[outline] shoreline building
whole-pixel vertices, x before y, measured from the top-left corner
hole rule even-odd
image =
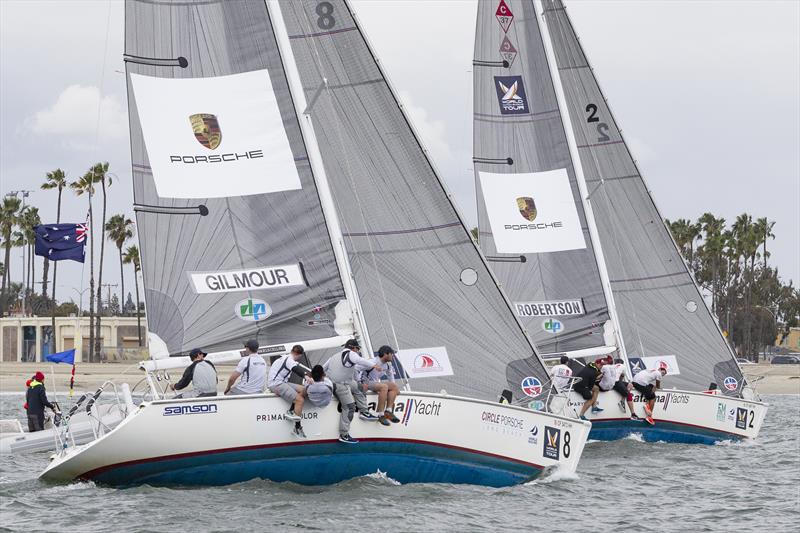
[[[97,362],[131,360],[140,360],[148,358],[147,338],[144,317],[141,321],[141,334],[142,346],[139,345],[136,317],[103,317],[101,323],[101,349],[94,361],[88,361],[90,333],[89,328],[89,317],[68,316],[70,317],[56,317],[56,352],[72,349],[76,349],[75,362]],[[48,316],[33,316],[29,317],[8,317],[0,318],[0,362],[45,362],[45,356],[51,353],[52,319]]]

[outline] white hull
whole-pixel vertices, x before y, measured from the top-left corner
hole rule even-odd
[[[502,486],[527,481],[549,467],[558,466],[570,472],[576,469],[591,427],[587,422],[507,405],[436,394],[404,393],[398,400],[395,411],[401,422],[388,427],[354,418],[350,434],[361,442],[347,445],[337,441],[339,413],[335,402],[323,409],[305,408],[303,424],[308,440],[299,440],[291,435],[292,424],[281,417],[288,407],[285,401],[272,395],[220,397],[146,402],[113,431],[90,444],[56,456],[40,477],[52,481],[87,479],[115,485],[131,485],[140,483],[218,485],[259,478],[310,484],[332,483],[381,470],[401,482],[450,482]]]
[[[0,454],[22,453],[52,451],[58,448],[57,435],[64,433],[63,423],[60,427],[50,426],[41,431],[31,433],[27,432],[3,433],[0,437]],[[100,424],[83,412],[72,417],[69,423],[70,431],[76,445],[81,445],[92,441],[105,431],[111,430],[121,422],[124,416],[115,404],[97,406],[98,416],[102,423]]]
[[[768,404],[724,396],[676,390],[658,390],[653,412],[654,426],[644,421],[631,421],[627,405],[623,413],[617,405],[622,396],[613,391],[601,392],[597,401],[603,412],[593,414],[588,410],[585,416],[593,423],[590,439],[614,440],[632,433],[641,433],[645,439],[687,443],[712,443],[727,440],[756,439],[768,409]],[[572,416],[579,411],[584,402],[583,398],[573,391],[566,406],[564,397],[553,398],[549,408],[556,413],[564,413]],[[644,417],[644,399],[634,389],[633,396],[637,416]]]

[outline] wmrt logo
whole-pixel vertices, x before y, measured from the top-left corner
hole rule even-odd
[[[545,426],[545,437],[543,445],[543,454],[545,458],[552,459],[558,461],[560,457],[560,429]]]
[[[738,387],[738,382],[734,377],[730,376],[729,376],[724,379],[723,384],[725,388],[729,391],[735,391]]]
[[[532,222],[536,219],[537,211],[535,203],[533,197],[518,197],[516,200],[519,211],[522,217],[526,220]]]
[[[747,429],[747,419],[748,413],[746,409],[742,408],[737,408],[736,425],[737,429]]]
[[[195,405],[189,405],[165,407],[164,409],[163,416],[171,416],[193,414],[209,414],[217,412],[217,404],[197,404]]]
[[[542,392],[543,388],[541,382],[536,377],[530,376],[525,378],[524,378],[521,384],[522,391],[529,397],[535,397],[539,396]]]
[[[530,431],[529,433],[528,440],[529,444],[536,444],[538,441],[538,432],[539,434],[538,426],[534,426]]]
[[[237,303],[234,309],[237,317],[245,321],[257,322],[265,319],[272,315],[272,310],[268,303],[262,300],[250,298]]]
[[[194,114],[189,117],[190,121],[195,137],[199,143],[207,149],[214,150],[220,145],[222,136],[221,131],[217,117],[212,114]]]
[[[543,330],[549,333],[556,334],[564,329],[562,322],[556,319],[547,319],[542,324]]]
[[[441,371],[442,368],[438,361],[430,354],[419,354],[414,361],[414,368],[416,372],[428,372]]]
[[[501,114],[508,115],[528,114],[529,110],[523,81],[521,76],[495,76],[494,78]]]

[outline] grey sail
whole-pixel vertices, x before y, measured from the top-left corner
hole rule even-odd
[[[125,41],[134,190],[149,330],[163,341],[171,355],[199,346],[214,352],[241,347],[243,339],[257,337],[262,344],[334,336],[333,307],[344,298],[342,283],[265,4],[261,2],[162,2],[130,0],[126,3],[126,32]],[[232,83],[222,76],[245,74],[258,93],[272,100],[275,127],[262,133],[268,126],[220,111],[225,106],[243,104],[221,90],[216,93],[220,108],[200,106],[178,120],[181,130],[162,144],[152,139],[160,132],[143,129],[144,120],[152,110],[143,106],[150,97],[138,83],[171,88],[171,83],[196,81],[198,89],[209,83]],[[260,165],[272,155],[269,150],[254,150],[240,130],[243,125],[286,145],[285,158],[298,183],[291,189],[250,194],[270,187],[281,174],[255,171],[249,179],[237,181],[250,163]],[[156,160],[155,151],[172,142],[190,148],[165,161]],[[288,266],[301,283],[275,284],[276,266]],[[183,164],[188,179],[170,183],[163,177]],[[231,164],[220,179],[203,180],[200,173]],[[192,100],[194,88],[179,95],[179,99]],[[251,111],[262,112],[256,104]],[[221,192],[208,196],[211,189]]]
[[[604,340],[604,326],[609,320],[609,314],[579,192],[574,170],[532,2],[513,0],[479,0],[473,66],[474,98],[474,164],[476,181],[480,245],[525,327],[539,349],[544,352],[570,351],[614,344],[613,337]],[[573,219],[572,245],[556,232],[565,229],[549,227],[555,221],[563,221],[562,213],[571,214]],[[556,209],[548,187],[560,185],[569,204]],[[510,247],[499,239],[515,239]],[[552,232],[556,242],[548,244]],[[552,176],[554,170],[563,174]]]
[[[593,210],[605,256],[628,358],[676,356],[680,374],[668,377],[667,386],[690,390],[704,390],[714,381],[725,394],[740,395],[744,382],[740,369],[673,241],[622,136],[560,0],[543,0],[544,13],[552,40]]]
[[[525,377],[534,376],[544,383],[545,369],[488,269],[412,129],[355,20],[349,5],[344,1],[286,0],[280,4],[327,174],[343,230],[345,243],[372,345],[391,344],[400,349],[445,347],[454,374],[413,380],[412,389],[437,392],[445,388],[448,393],[495,400],[502,389],[510,389],[516,399],[524,396],[520,386]]]

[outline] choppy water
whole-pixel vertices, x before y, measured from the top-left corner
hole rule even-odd
[[[800,521],[800,396],[772,396],[764,398],[772,405],[757,443],[720,444],[715,446],[644,443],[634,437],[615,442],[589,442],[576,475],[564,476],[557,473],[524,485],[500,489],[459,485],[425,484],[400,485],[380,473],[327,487],[308,487],[257,480],[225,487],[176,489],[145,486],[123,490],[83,483],[55,486],[40,482],[35,478],[48,461],[48,453],[0,457],[0,529],[7,531],[268,531],[333,531],[377,529],[396,531],[495,531],[503,529],[538,531],[682,531],[792,531]],[[19,396],[0,396],[0,419],[22,415]]]

